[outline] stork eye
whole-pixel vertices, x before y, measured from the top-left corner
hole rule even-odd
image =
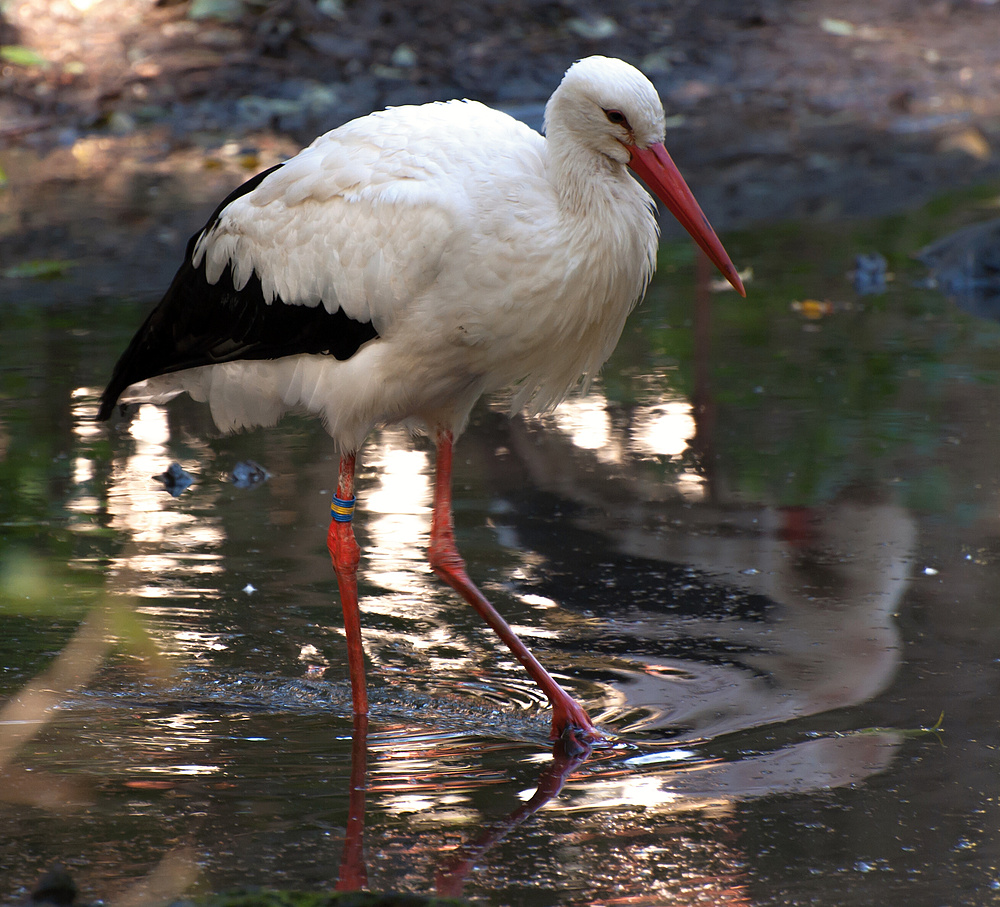
[[[609,122],[616,125],[623,125],[628,127],[628,121],[624,114],[621,111],[614,109],[604,111]]]

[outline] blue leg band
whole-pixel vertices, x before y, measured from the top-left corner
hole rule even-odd
[[[331,508],[331,515],[333,520],[339,522],[349,522],[352,520],[356,501],[356,497],[354,496],[347,500],[341,500],[335,494],[332,499]]]

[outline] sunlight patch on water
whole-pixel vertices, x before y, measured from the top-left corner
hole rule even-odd
[[[222,771],[222,767],[215,765],[187,764],[172,764],[168,766],[159,765],[141,766],[132,766],[129,771],[139,774],[173,775],[184,777],[199,777],[217,775]]]
[[[73,434],[80,439],[87,440],[103,437],[104,431],[102,426],[94,420],[93,400],[100,396],[100,389],[92,387],[83,386],[73,389],[70,394],[71,404],[71,414],[73,418]]]
[[[636,766],[661,765],[691,760],[698,757],[698,753],[692,749],[678,748],[647,753],[625,759],[625,764]]]
[[[552,599],[546,596],[543,596],[531,593],[517,595],[519,599],[526,604],[539,608],[549,609],[558,607],[557,603]]]
[[[196,656],[206,652],[223,651],[230,647],[222,642],[222,638],[219,634],[200,632],[193,630],[176,630],[169,635],[176,647],[169,650],[165,650],[165,654],[172,655],[181,655]]]
[[[585,397],[575,398],[565,401],[554,411],[552,419],[558,428],[569,436],[576,447],[585,450],[592,451],[600,461],[609,464],[618,462],[623,458],[619,439],[614,431],[603,397],[593,391]]]
[[[630,441],[631,448],[638,454],[673,457],[682,454],[695,434],[696,426],[690,401],[685,400],[674,400],[647,406],[638,407],[633,419]]]
[[[74,521],[71,526],[74,532],[90,532],[98,527],[88,518],[100,514],[103,508],[101,500],[90,485],[95,476],[94,461],[88,449],[85,454],[73,458],[72,465],[74,492],[66,505],[70,512],[78,514],[83,518]],[[74,390],[71,394],[70,414],[73,424],[72,431],[78,442],[86,446],[103,436],[103,429],[94,421],[91,404],[95,390],[86,386]]]
[[[365,527],[370,539],[365,555],[367,579],[389,591],[421,597],[426,590],[426,577],[429,572],[424,564],[423,544],[429,534],[432,491],[431,481],[432,465],[426,451],[408,449],[412,442],[406,433],[398,430],[383,430],[367,445],[365,453],[366,477],[371,474],[373,485],[364,491],[362,505],[365,510]]]
[[[154,478],[172,460],[170,425],[165,408],[144,404],[129,423],[128,433],[133,442],[125,456],[115,461],[106,507],[112,524],[126,542],[117,555],[109,558],[108,589],[117,595],[137,599],[136,612],[150,619],[149,632],[164,654],[193,658],[227,648],[220,633],[194,628],[191,622],[204,621],[223,593],[213,578],[224,575],[221,550],[226,538],[219,515],[212,508],[219,495],[208,484],[199,485],[198,510],[190,510],[168,494]]]

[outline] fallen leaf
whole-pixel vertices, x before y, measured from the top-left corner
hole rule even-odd
[[[74,262],[65,260],[30,260],[4,268],[0,275],[7,279],[56,279],[64,276],[67,270],[74,266]]]
[[[808,319],[815,320],[834,313],[834,306],[832,302],[809,299],[799,301],[792,301],[791,306],[792,310],[798,312]]]
[[[992,151],[988,141],[981,131],[974,127],[969,127],[959,132],[944,137],[939,144],[939,151],[943,152],[960,151],[979,161],[988,161],[992,155]]]

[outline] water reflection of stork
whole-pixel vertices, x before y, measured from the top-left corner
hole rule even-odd
[[[672,485],[644,471],[641,457],[630,457],[623,439],[639,434],[627,428],[613,433],[617,442],[592,453],[575,445],[571,421],[563,416],[563,431],[544,429],[516,422],[512,428],[510,451],[524,465],[536,494],[535,514],[526,513],[519,500],[506,514],[520,544],[545,556],[544,566],[529,576],[531,591],[594,613],[594,647],[603,661],[618,660],[620,675],[608,687],[606,716],[625,722],[629,729],[668,732],[676,739],[704,739],[868,701],[889,684],[900,661],[900,640],[894,617],[908,583],[916,541],[915,521],[905,509],[872,496],[849,496],[809,511],[720,500],[680,479]],[[545,536],[545,498],[562,513],[558,547]],[[610,498],[614,503],[614,518],[594,518]],[[607,451],[619,450],[611,462]]]

